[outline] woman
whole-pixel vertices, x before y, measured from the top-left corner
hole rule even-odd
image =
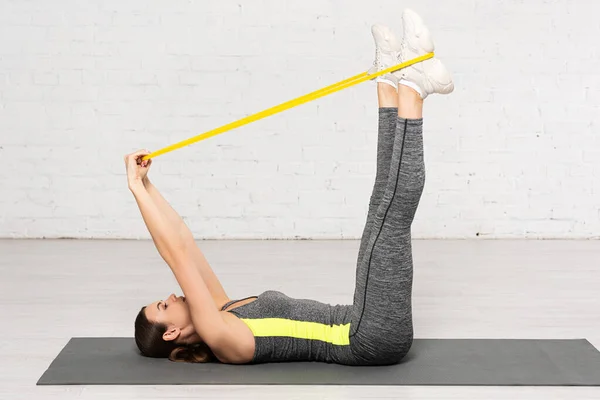
[[[434,58],[377,79],[379,108],[379,124],[376,177],[358,257],[353,305],[330,305],[311,300],[292,299],[279,292],[268,291],[257,296],[231,301],[194,241],[191,233],[177,213],[171,208],[146,176],[152,162],[139,159],[149,151],[139,151],[125,157],[130,188],[158,250],[173,272],[186,297],[178,297],[172,294],[164,300],[154,302],[142,308],[135,321],[135,340],[142,354],[151,357],[168,357],[172,360],[196,362],[216,361],[235,364],[292,361],[318,361],[351,365],[385,365],[397,363],[409,352],[413,338],[411,299],[413,272],[411,248],[411,226],[422,192],[425,178],[422,130],[423,99],[431,93],[449,93],[454,89],[451,76],[439,60]],[[418,15],[409,9],[403,13],[404,38],[398,42],[388,28],[377,25],[372,28],[376,46],[376,57],[372,73],[435,50],[429,32]]]

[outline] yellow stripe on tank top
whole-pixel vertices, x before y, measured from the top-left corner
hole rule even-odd
[[[349,338],[350,324],[340,325],[329,325],[320,323],[292,320],[277,318],[267,318],[263,319],[241,319],[251,330],[255,337],[289,337],[301,339],[317,340],[337,345],[349,345]]]

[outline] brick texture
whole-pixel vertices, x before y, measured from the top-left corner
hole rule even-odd
[[[366,70],[371,64],[374,51],[369,28],[374,21],[390,25],[400,34],[400,12],[408,5],[424,16],[435,38],[436,52],[454,74],[456,89],[452,96],[428,98],[425,109],[427,183],[413,229],[416,238],[599,238],[600,225],[600,51],[598,46],[600,2],[591,0],[472,1],[346,2],[329,0],[232,2],[228,1],[42,1],[0,0],[0,237],[150,238],[127,187],[122,156],[141,147],[155,150]],[[362,231],[375,172],[377,109],[374,82],[368,82],[155,159],[150,175],[156,185],[184,218],[197,238],[358,238]]]

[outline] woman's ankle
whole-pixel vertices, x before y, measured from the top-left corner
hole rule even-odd
[[[381,82],[377,83],[378,102],[380,108],[392,107],[397,108],[398,106],[398,96],[397,87],[395,88],[388,84]]]
[[[403,85],[398,85],[398,116],[402,118],[409,119],[418,119],[422,118],[423,100],[417,91],[407,86]]]

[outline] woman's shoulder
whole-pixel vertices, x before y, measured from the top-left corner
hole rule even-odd
[[[231,343],[224,343],[223,349],[211,349],[219,361],[226,363],[242,364],[252,362],[256,347],[254,334],[245,323],[233,314],[226,312],[221,314],[227,326],[227,336],[232,338]]]
[[[284,298],[291,299],[291,297],[284,293],[280,291],[274,290],[267,290],[259,295],[258,297],[271,298]]]

